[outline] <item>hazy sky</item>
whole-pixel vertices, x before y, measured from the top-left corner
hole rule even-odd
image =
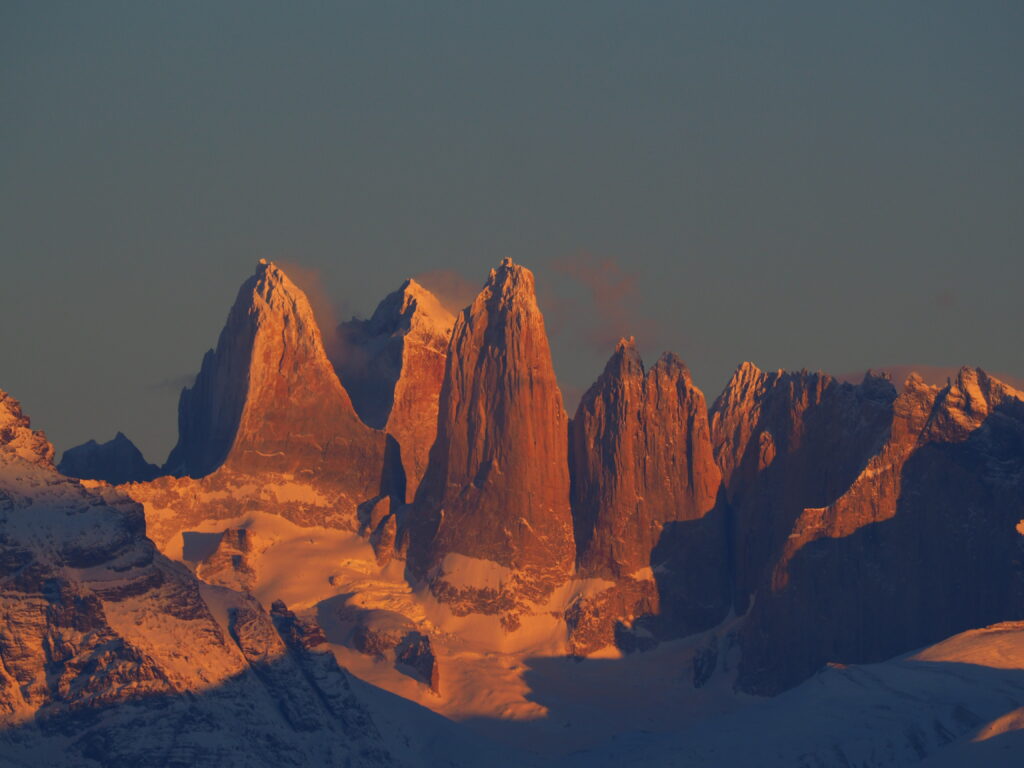
[[[314,274],[340,316],[368,312],[408,275],[435,282],[482,284],[489,268],[508,255],[536,271],[562,387],[571,401],[597,376],[619,335],[635,334],[648,363],[664,348],[680,353],[711,400],[739,362],[844,373],[871,365],[973,365],[1024,377],[1024,2],[621,2],[617,3],[16,3],[0,3],[0,386],[18,398],[60,449],[123,430],[160,463],[175,440],[177,393],[215,341],[237,289],[260,257],[300,266],[306,283]]]

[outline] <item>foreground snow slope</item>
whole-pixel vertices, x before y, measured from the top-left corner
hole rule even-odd
[[[1014,622],[966,632],[929,648],[878,664],[846,667],[832,665],[793,690],[735,712],[670,734],[631,733],[571,756],[566,764],[576,766],[614,765],[629,766],[900,766],[920,763],[931,766],[973,765],[998,766],[1020,765],[1021,726],[1024,722],[1020,708],[1024,703],[1024,623]]]

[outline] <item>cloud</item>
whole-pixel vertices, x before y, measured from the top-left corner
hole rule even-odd
[[[453,270],[441,269],[424,272],[416,275],[412,278],[422,285],[434,294],[445,308],[454,314],[458,314],[463,309],[471,304],[481,289],[481,285],[478,281],[470,280],[460,273]]]
[[[318,325],[325,340],[329,337],[334,335],[334,330],[340,322],[341,310],[339,303],[333,300],[325,289],[323,279],[319,270],[303,266],[292,262],[274,260],[276,264],[285,274],[306,296],[310,304]]]
[[[656,329],[653,319],[638,308],[641,302],[637,292],[637,272],[626,268],[617,260],[605,257],[601,258],[584,253],[555,259],[551,266],[554,271],[583,290],[584,298],[579,299],[579,291],[564,293],[551,303],[552,325],[556,332],[567,332],[576,336],[603,355],[610,354],[616,343],[622,337],[634,336],[650,341]]]

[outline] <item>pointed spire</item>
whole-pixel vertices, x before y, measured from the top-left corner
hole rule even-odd
[[[437,439],[417,500],[418,507],[439,522],[429,558],[435,569],[434,594],[445,595],[446,557],[451,554],[490,561],[521,572],[520,589],[538,598],[571,570],[573,552],[566,437],[567,421],[555,375],[542,315],[535,301],[533,273],[506,258],[491,274],[475,301],[456,319],[440,402]],[[523,595],[507,595],[513,602]]]
[[[361,424],[325,353],[320,332],[307,297],[275,263],[261,260],[252,276],[242,284],[215,349],[207,354],[193,386],[182,391],[179,409],[179,441],[168,460],[167,471],[201,478],[225,464],[246,472],[314,472],[320,481],[348,484],[358,502],[371,487],[375,496],[379,489],[384,437]]]

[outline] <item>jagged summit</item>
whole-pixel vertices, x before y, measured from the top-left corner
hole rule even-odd
[[[582,397],[570,428],[574,515],[578,560],[582,573],[621,578],[650,565],[651,555],[666,522],[700,518],[713,507],[721,477],[712,455],[706,402],[702,392],[693,385],[684,362],[672,353],[664,353],[655,365],[646,371],[633,339],[620,339],[602,374]]]
[[[93,440],[66,450],[57,468],[63,475],[83,479],[97,479],[113,484],[151,480],[160,474],[160,468],[147,462],[142,454],[132,441],[119,431],[113,439],[101,444]]]
[[[182,391],[179,407],[179,441],[168,460],[165,470],[176,475],[205,476],[225,464],[239,471],[305,473],[320,481],[343,480],[362,499],[379,494],[384,437],[362,424],[325,353],[320,331],[306,295],[274,263],[261,260],[252,276],[242,284],[215,349],[208,352],[193,386]]]

